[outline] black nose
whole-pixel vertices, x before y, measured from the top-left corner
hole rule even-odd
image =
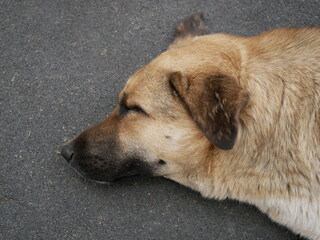
[[[73,154],[73,145],[70,143],[68,143],[64,145],[61,150],[61,155],[69,162],[71,161]]]

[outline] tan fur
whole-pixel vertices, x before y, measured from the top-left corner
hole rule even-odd
[[[220,34],[189,38],[180,46],[176,46],[161,55],[130,79],[124,91],[129,94],[139,91],[140,97],[134,101],[143,103],[148,110],[147,103],[157,111],[162,108],[169,112],[159,114],[159,119],[154,125],[147,122],[143,123],[146,132],[143,141],[158,157],[169,160],[168,169],[161,174],[201,192],[204,196],[222,199],[227,197],[249,202],[253,199],[273,198],[287,200],[294,198],[320,200],[320,150],[319,146],[320,68],[320,28],[307,28],[303,29],[283,29],[271,31],[255,37],[244,38]],[[171,97],[167,97],[166,73],[178,71],[196,80],[215,72],[225,73],[237,79],[239,84],[249,92],[250,98],[248,105],[241,113],[241,130],[233,150],[225,151],[211,146],[195,126],[183,109],[173,106]],[[164,137],[165,133],[175,138],[169,144]],[[175,120],[171,120],[167,115],[173,115]],[[289,226],[294,230],[296,226]],[[300,232],[307,235],[311,233]]]
[[[276,221],[287,226],[295,232],[312,239],[320,239],[320,71],[320,28],[303,28],[299,29],[281,29],[267,32],[257,36],[245,38],[222,34],[199,36],[188,35],[178,38],[171,47],[131,77],[119,97],[127,96],[127,105],[138,105],[144,109],[149,116],[131,112],[120,122],[118,131],[120,146],[127,151],[140,151],[149,162],[164,159],[167,164],[156,170],[154,174],[169,178],[198,191],[205,197],[220,199],[230,198],[254,204]],[[235,144],[230,150],[223,150],[213,145],[198,127],[187,108],[191,103],[183,103],[181,99],[193,94],[206,90],[200,82],[206,78],[217,73],[229,76],[243,89],[247,92],[249,97],[243,109],[239,109],[237,124],[238,131]],[[187,92],[182,92],[178,89],[174,90],[170,87],[168,76],[176,72],[180,73],[184,78],[188,78],[194,88]],[[101,124],[107,126],[111,122],[107,119]],[[203,108],[199,99],[198,108]],[[229,96],[227,101],[234,101]]]

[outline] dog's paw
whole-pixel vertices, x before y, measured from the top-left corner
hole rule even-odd
[[[207,33],[207,28],[204,22],[204,18],[202,13],[196,13],[184,19],[176,28],[176,37],[195,36],[199,35],[203,35]]]

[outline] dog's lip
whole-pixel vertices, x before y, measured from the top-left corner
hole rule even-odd
[[[71,165],[71,163],[69,164],[72,169],[82,178],[86,180],[90,180],[88,181],[100,184],[110,185],[115,179],[108,181],[95,180],[91,178],[89,178],[85,172],[80,169],[79,169],[76,167]]]
[[[85,178],[83,179],[90,180],[88,181],[92,182],[105,185],[111,185],[112,183],[113,182],[114,182],[114,180],[112,181],[101,181],[95,180],[88,178],[87,178],[83,176],[81,176]]]
[[[117,176],[118,177],[109,178],[111,179],[107,181],[101,180],[96,180],[89,177],[87,175],[85,172],[73,164],[72,164],[73,162],[72,159],[68,165],[82,178],[91,182],[97,183],[100,184],[110,185],[114,182],[122,178],[129,177],[137,175],[139,175],[139,173],[135,172],[130,172],[129,174],[125,174]]]

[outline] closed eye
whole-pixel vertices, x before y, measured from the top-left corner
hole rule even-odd
[[[140,107],[138,106],[127,106],[128,111],[132,111],[144,113],[146,112]]]
[[[132,112],[141,113],[147,115],[148,115],[141,107],[136,105],[130,106],[128,106],[123,103],[120,104],[120,109],[119,111],[120,115],[125,116],[127,113]]]
[[[132,112],[140,113],[145,115],[148,116],[148,115],[144,109],[143,109],[138,105],[130,105],[132,106],[127,105],[127,95],[125,94],[124,93],[120,101],[119,115],[120,114],[121,116],[125,116],[127,113]]]

